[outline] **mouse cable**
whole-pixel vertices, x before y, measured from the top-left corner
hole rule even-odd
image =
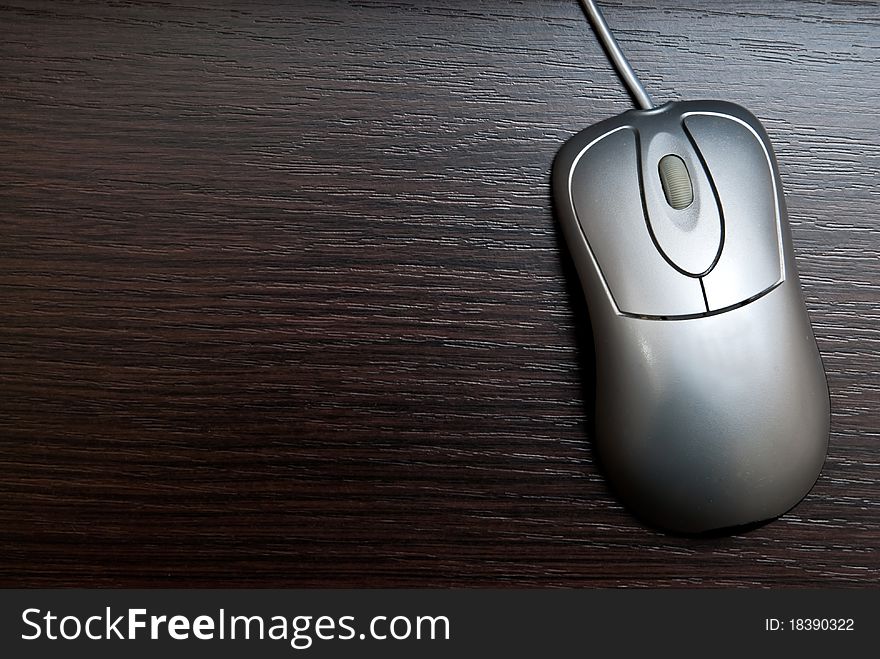
[[[640,109],[647,110],[654,107],[652,100],[643,86],[623,53],[594,0],[580,0],[580,3],[608,57],[611,61],[617,73]]]

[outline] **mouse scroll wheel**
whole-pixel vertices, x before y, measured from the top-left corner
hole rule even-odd
[[[673,154],[669,154],[660,159],[658,168],[662,186],[667,201],[672,208],[679,210],[686,208],[693,202],[693,188],[686,164],[681,158]]]

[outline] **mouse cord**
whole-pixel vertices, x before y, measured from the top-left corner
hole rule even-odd
[[[594,0],[579,0],[598,38],[603,46],[617,73],[640,109],[646,110],[654,107],[651,99],[624,55]]]

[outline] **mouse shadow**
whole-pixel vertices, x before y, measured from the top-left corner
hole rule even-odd
[[[746,533],[765,526],[775,518],[738,526],[726,527],[698,533],[688,533],[672,531],[657,526],[644,519],[629,507],[617,493],[610,480],[596,445],[596,395],[597,385],[594,335],[588,307],[578,273],[559,222],[554,200],[550,195],[553,212],[555,242],[559,254],[565,289],[569,301],[576,345],[576,351],[585,415],[586,444],[590,459],[601,479],[605,493],[616,501],[635,519],[643,526],[670,537],[694,538],[701,539],[726,538]]]

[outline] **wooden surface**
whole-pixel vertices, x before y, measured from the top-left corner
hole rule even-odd
[[[742,103],[764,122],[777,149],[806,299],[828,373],[833,410],[830,450],[823,474],[807,499],[783,519],[739,535],[697,539],[665,535],[636,522],[608,492],[589,441],[594,354],[587,311],[551,209],[549,171],[555,151],[573,132],[630,107],[575,1],[201,3],[8,2],[0,6],[0,295],[0,585],[57,586],[876,586],[880,569],[878,246],[880,12],[873,2],[605,2],[606,15],[655,99],[718,98]]]

